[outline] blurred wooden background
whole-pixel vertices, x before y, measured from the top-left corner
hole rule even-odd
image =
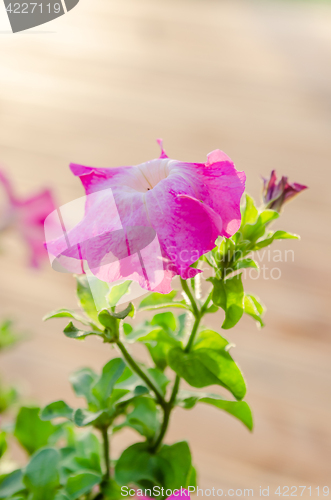
[[[231,0],[82,0],[68,15],[29,32],[11,35],[2,19],[0,38],[0,160],[22,195],[47,185],[55,189],[59,205],[83,195],[81,185],[68,171],[70,161],[96,166],[130,165],[158,156],[157,137],[163,137],[169,157],[191,161],[203,161],[209,151],[222,148],[248,176],[247,190],[257,198],[260,194],[260,177],[274,168],[292,180],[309,185],[310,189],[287,207],[277,227],[301,234],[302,241],[278,243],[274,248],[294,250],[294,262],[264,262],[269,269],[280,267],[281,279],[255,279],[245,285],[262,298],[268,309],[265,329],[259,332],[251,319],[244,319],[228,337],[238,347],[233,351],[246,376],[249,389],[247,399],[256,415],[253,435],[227,415],[203,405],[190,412],[176,410],[167,441],[189,439],[198,470],[200,487],[255,488],[270,486],[270,498],[279,498],[272,492],[280,485],[330,486],[331,434],[330,250],[331,112],[331,4],[322,2]],[[73,277],[52,272],[47,262],[40,273],[25,268],[25,255],[17,240],[7,239],[0,263],[0,317],[11,316],[29,336],[18,347],[1,357],[0,368],[7,380],[18,384],[28,400],[43,404],[60,397],[76,404],[67,379],[74,369],[88,364],[98,370],[115,353],[94,339],[79,343],[63,337],[60,320],[42,324],[41,317],[52,308],[76,306]],[[114,454],[137,438],[129,432],[115,439]],[[211,326],[221,327],[222,313],[212,319]]]

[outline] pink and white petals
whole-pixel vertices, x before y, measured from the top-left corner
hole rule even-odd
[[[180,162],[168,158],[162,147],[162,142],[158,141],[162,150],[160,158],[135,166],[110,169],[88,167],[72,164],[71,171],[81,179],[86,192],[85,214],[79,223],[60,238],[47,243],[48,251],[64,264],[63,257],[85,260],[82,267],[86,266],[101,280],[111,282],[121,279],[133,279],[146,289],[168,294],[172,276],[179,275],[185,279],[192,277],[199,271],[190,267],[200,256],[214,248],[217,237],[221,235],[229,237],[237,231],[240,225],[240,199],[245,189],[245,174],[236,170],[230,158],[218,150],[211,153],[205,164]]]
[[[2,216],[4,217],[3,226],[16,229],[21,235],[29,247],[30,253],[30,265],[34,267],[39,267],[42,261],[47,255],[44,245],[44,223],[46,218],[55,208],[55,203],[51,191],[47,189],[31,197],[25,198],[18,198],[15,194],[12,186],[5,174],[0,171],[0,181],[6,194],[5,210]]]

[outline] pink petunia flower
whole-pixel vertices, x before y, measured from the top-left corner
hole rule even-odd
[[[237,171],[229,157],[219,150],[214,151],[208,155],[206,163],[189,163],[170,159],[165,153],[160,139],[161,157],[136,166],[113,168],[97,168],[71,164],[72,173],[80,178],[86,192],[85,215],[76,225],[66,226],[66,219],[71,207],[61,208],[60,224],[65,227],[65,234],[57,238],[47,238],[47,248],[59,266],[73,272],[82,272],[87,266],[97,278],[110,283],[123,278],[137,281],[145,289],[169,293],[171,278],[178,274],[185,280],[201,271],[190,267],[200,256],[214,248],[218,236],[231,237],[238,229],[241,221],[240,200],[245,188],[245,173]]]
[[[4,189],[6,197],[0,215],[0,230],[4,230],[8,228],[15,228],[21,235],[27,244],[30,250],[30,264],[34,267],[39,267],[41,261],[47,254],[44,245],[44,222],[48,215],[55,209],[55,205],[52,194],[49,190],[45,190],[31,197],[20,199],[15,195],[11,184],[4,173],[0,170],[0,182]]]
[[[277,177],[276,172],[274,169],[271,174],[269,179],[263,178],[263,200],[266,208],[274,210],[278,212],[281,210],[283,205],[290,200],[299,193],[307,188],[307,186],[296,183],[289,184],[287,177],[283,176],[277,184]]]

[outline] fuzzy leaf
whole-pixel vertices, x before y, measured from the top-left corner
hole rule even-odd
[[[244,310],[245,314],[247,314],[257,321],[259,326],[263,327],[264,323],[262,317],[264,313],[264,309],[262,305],[260,303],[257,298],[252,295],[248,294],[245,294],[244,303]]]
[[[225,312],[225,319],[222,325],[222,329],[229,329],[235,326],[242,317],[244,309],[244,291],[242,283],[242,278],[241,273],[225,280],[219,280],[216,278],[210,278],[210,281],[214,284],[212,299],[215,305],[222,308]]]
[[[65,418],[71,420],[73,415],[74,410],[70,407],[62,400],[51,403],[44,407],[40,414],[40,418],[44,421],[51,420],[55,418],[61,418],[59,417]]]
[[[178,405],[190,410],[199,402],[209,404],[217,408],[225,411],[241,421],[250,431],[253,427],[253,420],[251,411],[248,404],[243,401],[231,401],[226,399],[219,395],[189,391],[181,391],[178,396]]]
[[[30,455],[40,448],[47,445],[49,438],[53,435],[58,428],[50,422],[42,421],[39,416],[40,408],[36,407],[21,407],[16,419],[14,434],[20,443]]]
[[[229,343],[216,332],[209,330],[205,330],[199,334],[198,338],[190,353],[186,353],[183,349],[177,347],[170,350],[168,356],[169,365],[178,375],[186,380],[191,386],[200,388],[215,384],[220,385],[226,388],[234,395],[236,399],[242,399],[246,391],[246,386],[241,371],[228,352]]]
[[[115,307],[119,301],[124,295],[128,293],[132,280],[128,280],[120,284],[112,286],[110,292],[107,297],[107,303],[108,301],[110,307]]]

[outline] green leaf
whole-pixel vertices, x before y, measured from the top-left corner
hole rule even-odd
[[[151,293],[145,298],[143,299],[139,305],[139,309],[151,306],[155,306],[163,304],[172,302],[176,296],[178,291],[174,290],[173,289],[170,293],[166,294],[156,293],[158,292]]]
[[[34,499],[47,500],[51,500],[54,498],[55,490],[59,484],[59,480],[58,467],[60,459],[60,454],[55,448],[43,448],[37,452],[31,459],[24,472],[23,481],[30,491],[34,493]]]
[[[7,409],[11,407],[13,403],[17,400],[18,396],[18,394],[15,388],[11,387],[7,388],[8,387],[2,387],[0,383],[0,414],[5,412]]]
[[[196,470],[192,465],[188,481],[188,486],[191,486],[197,488],[197,472]]]
[[[104,420],[108,420],[108,413],[106,410],[102,410],[95,412],[90,411],[83,409],[78,409],[74,412],[73,419],[74,423],[79,427],[84,427],[90,425],[98,426],[96,424],[101,423],[101,419]],[[104,419],[101,418],[104,417]]]
[[[139,433],[149,439],[153,438],[156,432],[158,431],[160,424],[158,416],[158,412],[156,404],[154,400],[146,397],[141,397],[143,398],[138,398],[133,402],[134,408],[132,412],[127,415],[126,425],[132,427]]]
[[[176,331],[177,325],[176,319],[173,313],[171,312],[164,312],[162,313],[156,314],[152,319],[150,323],[152,326],[156,325],[160,326],[166,330]]]
[[[78,397],[84,397],[88,403],[95,403],[95,399],[91,391],[92,387],[99,377],[94,371],[89,368],[82,368],[71,375],[69,379],[72,385],[73,389],[75,393]]]
[[[15,427],[14,434],[22,446],[26,449],[30,455],[40,448],[48,444],[49,438],[53,435],[58,428],[50,422],[42,421],[39,416],[40,408],[36,407],[21,407],[21,408],[17,416]]]
[[[8,499],[13,495],[22,491],[26,488],[23,483],[23,474],[21,470],[16,470],[11,473],[5,476],[5,478],[1,480],[0,485],[0,499]]]
[[[198,338],[190,353],[186,353],[183,349],[176,347],[169,351],[168,358],[169,365],[178,375],[186,380],[191,386],[200,388],[215,384],[223,386],[227,389],[234,395],[236,399],[242,399],[246,391],[246,386],[241,371],[228,352],[229,347],[229,343],[216,332],[209,330],[205,330],[199,334]]]
[[[130,376],[124,379],[123,376],[119,379],[118,383],[116,383],[111,400],[112,404],[115,405],[121,404],[127,402],[132,399],[149,393],[149,390],[144,382],[135,374],[131,372]],[[119,398],[115,397],[116,393],[119,393]],[[131,370],[125,369],[129,371]]]
[[[79,302],[82,308],[85,312],[92,320],[98,324],[98,312],[96,308],[93,296],[86,275],[76,275],[77,289],[77,294]]]
[[[183,441],[183,442],[176,443],[170,446],[164,444],[157,456],[162,460],[162,467],[163,485],[167,488],[173,489],[185,488],[187,487],[191,474],[192,463],[190,450],[187,442]]]
[[[1,432],[0,430],[0,460],[2,456],[3,456],[7,449],[6,433],[3,431]]]
[[[258,269],[259,267],[257,263],[252,259],[250,258],[245,258],[247,259],[243,259],[236,262],[233,267],[233,271],[240,270],[238,269],[253,268]]]
[[[249,240],[252,242],[256,241],[264,235],[266,229],[266,225],[279,217],[279,213],[273,210],[266,209],[262,212],[259,215],[256,222],[252,224],[248,223],[242,226],[241,230],[244,240]]]
[[[181,340],[185,337],[185,333],[187,313],[184,313],[177,316],[178,324],[178,329],[176,332],[176,339],[177,337],[180,341]]]
[[[254,319],[256,320],[259,326],[263,327],[264,323],[262,317],[265,311],[264,307],[260,303],[257,298],[252,295],[249,294],[245,294],[244,303],[244,312],[249,315]]]
[[[69,338],[74,339],[78,339],[82,340],[91,335],[100,335],[100,331],[87,331],[78,329],[74,326],[72,322],[70,322],[65,328],[63,331],[65,335]]]
[[[257,242],[252,250],[256,251],[260,249],[270,245],[274,240],[281,239],[299,239],[301,238],[297,235],[283,231],[280,230],[273,233],[269,233],[268,237],[267,238]]]
[[[121,358],[114,358],[107,363],[103,368],[102,373],[99,379],[97,380],[92,388],[92,393],[99,402],[101,408],[107,408],[107,401],[113,390],[115,384],[123,373],[126,366],[124,362]]]
[[[134,313],[134,307],[132,303],[129,303],[127,307],[123,310],[119,312],[113,312],[109,313],[115,318],[119,319],[123,319],[128,316],[130,316],[132,317]]]
[[[170,381],[166,375],[160,370],[157,368],[150,368],[147,370],[149,374],[159,388],[161,393],[164,395],[166,394],[166,388]]]
[[[153,360],[157,368],[159,368],[162,372],[168,364],[167,359],[168,352],[175,346],[181,347],[181,342],[177,340],[170,334],[164,330],[154,330],[144,337],[140,338],[139,341],[144,343],[148,349]]]
[[[206,313],[208,313],[208,314],[217,312],[219,309],[219,307],[214,304],[213,304],[207,308]]]
[[[173,490],[187,487],[191,474],[192,467],[190,450],[186,442],[182,442],[169,446],[164,444],[159,452],[153,453],[148,450],[146,443],[138,443],[131,446],[124,451],[118,461],[115,468],[115,479],[121,485],[125,485],[134,483],[145,488],[155,485],[171,489]]]
[[[69,477],[66,487],[66,490],[70,500],[76,500],[81,496],[85,494],[90,492],[93,488],[95,486],[101,483],[102,479],[102,475],[90,472],[82,472]]]
[[[241,227],[245,226],[247,224],[253,224],[256,222],[258,215],[258,210],[255,205],[254,199],[247,194],[246,195],[246,202],[242,217]]]
[[[128,280],[118,285],[114,285],[111,289],[110,292],[107,297],[107,301],[108,301],[110,307],[115,307],[119,301],[124,295],[128,293],[132,280]]]
[[[47,314],[43,317],[43,321],[47,321],[47,320],[55,318],[71,318],[76,320],[85,325],[90,326],[91,322],[87,320],[88,319],[84,317],[72,310],[64,309],[58,309]]]
[[[70,500],[68,496],[67,496],[63,490],[58,492],[57,492],[54,498],[54,500]]]
[[[103,493],[105,496],[105,500],[118,500],[122,498],[124,498],[123,497],[120,486],[112,479],[109,479],[106,486],[104,487],[103,488]]]
[[[60,417],[71,420],[73,415],[73,409],[67,405],[64,401],[60,400],[52,403],[44,407],[40,414],[41,420],[45,421]]]
[[[141,325],[136,328],[134,328],[130,325],[128,323],[124,323],[123,325],[123,329],[126,337],[126,341],[130,342],[134,342],[142,339],[151,333],[161,331],[162,327],[157,326],[157,327],[146,324]]]
[[[279,213],[276,211],[268,209],[262,211],[259,216],[260,223],[263,225],[265,225],[269,223],[274,220],[279,218]]]
[[[124,450],[124,451],[118,460],[115,467],[115,481],[121,485],[126,485],[132,483],[139,485],[146,485],[146,482],[150,482],[153,485],[161,486],[159,474],[160,465],[160,461],[157,455],[150,452],[147,447],[147,443],[137,443]]]
[[[14,332],[12,328],[13,322],[10,320],[4,320],[0,325],[0,351],[3,349],[13,345],[14,344],[19,340],[19,335]]]
[[[239,274],[225,280],[219,280],[216,278],[211,278],[209,279],[214,285],[212,297],[214,304],[222,308],[225,312],[225,319],[222,325],[222,329],[229,329],[235,326],[242,317],[244,309],[244,290],[242,282],[242,275]]]
[[[99,440],[93,432],[89,431],[78,434],[80,436],[76,439],[75,448],[76,446],[75,457],[75,461],[79,460],[80,466],[82,463],[81,459],[85,459],[86,461],[84,468],[96,471],[101,473],[101,465],[100,461],[101,447]]]
[[[200,401],[201,402],[209,404],[223,410],[232,415],[241,421],[249,430],[253,430],[253,423],[252,414],[248,404],[244,401],[230,401],[224,400],[213,395],[213,397],[209,397],[201,398]]]
[[[249,430],[253,430],[253,420],[251,411],[248,404],[243,401],[230,401],[218,395],[206,393],[201,393],[190,391],[181,391],[178,396],[178,404],[186,409],[190,409],[195,406],[196,403],[200,402],[208,404],[225,411],[241,421]]]
[[[117,329],[117,322],[116,318],[112,315],[110,313],[107,309],[104,309],[99,313],[98,318],[99,322],[105,327],[113,333],[116,333]]]

